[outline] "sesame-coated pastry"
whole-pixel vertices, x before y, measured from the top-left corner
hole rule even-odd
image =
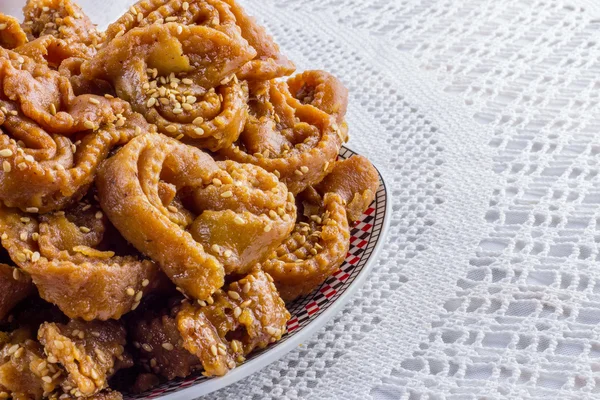
[[[106,32],[106,42],[126,33],[131,29],[164,22],[168,23],[172,22],[186,26],[200,25],[219,30],[234,38],[241,36],[245,39],[255,52],[253,58],[245,63],[236,73],[239,80],[268,80],[291,74],[295,69],[294,64],[290,61],[279,51],[279,47],[267,33],[263,27],[257,24],[255,20],[247,15],[241,7],[233,0],[194,0],[190,1],[174,0],[143,0],[133,5],[120,19],[109,26]]]
[[[217,292],[205,301],[185,301],[168,311],[158,314],[150,312],[133,319],[130,324],[135,348],[139,349],[139,360],[146,370],[170,379],[187,376],[196,370],[204,370],[203,374],[209,376],[215,375],[220,376],[244,361],[244,357],[257,348],[262,348],[275,341],[279,340],[284,333],[289,315],[270,277],[259,269],[255,269],[248,275],[238,281],[232,283]]]
[[[97,179],[100,202],[109,218],[125,238],[140,251],[158,262],[163,270],[182,291],[194,299],[204,300],[222,286],[226,273],[245,273],[252,265],[266,257],[291,232],[296,211],[293,200],[286,188],[275,176],[253,165],[242,165],[230,161],[217,163],[210,156],[195,148],[158,134],[149,134],[135,138],[104,164]]]
[[[190,142],[196,146],[214,151],[227,146],[237,139],[246,120],[248,95],[246,83],[237,79],[234,73],[257,54],[241,36],[230,36],[217,29],[199,25],[184,26],[174,23],[154,24],[130,30],[125,34],[116,37],[107,43],[92,60],[83,63],[81,69],[83,76],[89,79],[103,79],[112,82],[119,97],[131,103],[134,110],[144,115],[148,121],[156,125],[160,133]]]
[[[332,75],[319,71],[309,71],[292,78],[288,82],[270,81],[255,82],[250,84],[249,118],[237,142],[219,151],[221,155],[239,162],[255,164],[279,176],[293,194],[298,194],[310,185],[318,183],[327,174],[329,166],[336,159],[342,144],[347,139],[347,128],[343,119],[346,111],[347,97],[347,89]]]
[[[81,202],[66,210],[41,215],[27,214],[14,209],[0,208],[0,225],[2,244],[21,271],[31,277],[43,299],[57,305],[68,317],[88,320],[96,319],[105,320],[110,318],[117,319],[138,306],[143,295],[157,286],[164,278],[156,264],[132,254],[132,250],[113,227],[93,199]]]

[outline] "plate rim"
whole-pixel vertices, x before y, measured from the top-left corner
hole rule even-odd
[[[228,386],[241,380],[261,370],[286,355],[303,342],[310,338],[340,311],[363,285],[379,257],[388,233],[391,217],[391,203],[385,173],[371,161],[378,172],[385,195],[385,212],[378,241],[365,265],[354,280],[342,294],[331,305],[300,331],[273,349],[265,351],[261,354],[237,367],[222,377],[216,377],[169,394],[146,398],[156,400],[188,400],[204,396]],[[342,146],[356,155],[360,155],[350,147]]]

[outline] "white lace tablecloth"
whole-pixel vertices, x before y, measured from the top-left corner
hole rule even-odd
[[[369,157],[385,173],[393,204],[391,228],[382,256],[362,289],[324,329],[289,355],[242,381],[206,397],[213,399],[454,399],[600,399],[600,37],[600,14],[593,2],[548,0],[243,0],[243,4],[266,25],[300,69],[326,69],[338,75],[351,90],[349,117],[352,148]],[[85,9],[101,24],[125,9],[132,1],[82,0]]]

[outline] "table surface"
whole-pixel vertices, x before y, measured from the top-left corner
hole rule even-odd
[[[387,177],[393,204],[392,228],[379,261],[364,287],[324,329],[289,355],[242,381],[206,397],[212,399],[484,399],[583,399],[600,397],[600,200],[600,13],[593,1],[521,0],[245,0],[241,3],[266,26],[299,69],[326,69],[338,75],[352,91],[348,117],[352,139],[349,146],[372,159]],[[83,7],[102,27],[133,2],[118,0],[80,0]],[[3,0],[0,8],[20,8],[21,1]]]

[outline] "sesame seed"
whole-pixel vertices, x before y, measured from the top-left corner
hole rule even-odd
[[[31,257],[31,261],[36,262],[41,258],[40,253],[36,251],[36,252],[33,253]]]
[[[18,114],[18,112],[14,110],[12,111],[9,112],[9,113],[14,116],[17,116]]]
[[[166,18],[165,17],[165,22],[173,22],[177,20],[177,17],[173,16],[171,16]]]
[[[136,302],[140,302],[142,297],[143,297],[143,293],[144,292],[140,291],[135,295],[135,300]]]
[[[279,330],[273,327],[269,326],[267,326],[266,328],[265,326],[265,330],[269,335],[274,336],[278,335],[280,332]]]
[[[129,9],[132,14],[137,16],[138,13],[135,7],[133,6],[131,6],[130,9]]]
[[[173,133],[177,131],[177,127],[174,125],[167,125],[169,126],[165,126],[167,127],[165,128],[168,132]]]
[[[182,5],[183,10],[186,11],[189,9],[189,4],[188,2],[184,2]]]
[[[194,127],[194,132],[199,136],[200,136],[204,135],[205,131],[201,128],[200,127],[196,127],[195,129]]]
[[[222,181],[221,180],[217,178],[213,178],[212,182],[216,187],[217,185],[217,187],[222,185]]]
[[[16,254],[16,257],[18,261],[23,262],[27,261],[27,257],[24,253],[20,252]]]
[[[184,134],[181,134],[176,137],[174,138],[177,140],[181,140],[184,136]]]
[[[137,22],[141,22],[143,19],[143,14],[139,13],[138,12],[137,18]]]
[[[165,342],[166,343],[162,343],[162,346],[165,350],[170,351],[174,349],[174,347],[171,343]]]
[[[147,287],[149,285],[149,281],[148,279],[144,279],[141,284],[143,288],[144,287]]]
[[[222,198],[229,198],[233,196],[233,193],[230,191],[225,191],[227,192],[223,192],[221,195]]]
[[[271,225],[266,225],[264,228],[264,232],[270,232],[272,228]]]
[[[30,222],[31,219],[28,217],[22,217],[20,218],[21,222],[26,223]]]
[[[126,289],[126,294],[130,296],[134,296],[135,294],[135,290],[131,287],[130,287]]]
[[[39,233],[35,232],[31,235],[32,240],[37,241],[39,238]]]
[[[246,221],[241,217],[239,216],[237,216],[234,218],[234,222],[239,225],[241,225],[245,224]]]
[[[226,350],[222,348],[219,345],[218,349],[218,353],[221,355],[226,355]]]
[[[181,35],[183,31],[183,28],[180,24],[177,28],[177,34]]]
[[[19,280],[20,278],[20,274],[19,270],[15,268],[14,270],[13,268],[13,272],[12,275],[14,280]]]
[[[145,343],[143,345],[142,343],[142,347],[146,352],[150,352],[152,351],[152,347],[149,344]]]
[[[140,127],[138,126],[136,126],[135,129],[135,133],[136,135],[140,135],[141,133],[142,132]]]
[[[5,157],[9,157],[13,155],[13,152],[9,149],[4,149],[0,150],[0,156]]]
[[[54,340],[54,343],[53,341],[54,346],[58,349],[62,349],[64,348],[64,344],[60,341],[58,340]]]
[[[241,308],[240,307],[236,307],[234,310],[234,316],[235,318],[239,318],[242,312]]]
[[[218,352],[217,348],[214,344],[210,346],[210,351],[213,356],[217,356]]]
[[[274,219],[277,218],[277,213],[273,210],[269,210],[269,216]]]
[[[303,176],[304,175],[302,171],[298,170],[295,170],[294,173],[299,176]]]
[[[156,98],[152,97],[147,101],[147,104],[146,104],[148,108],[149,108],[153,107],[156,103]]]
[[[232,251],[228,249],[228,251],[227,249],[224,253],[224,257],[227,258],[231,257],[232,255]]]
[[[2,23],[1,25],[0,23],[0,30],[3,30],[7,28],[7,24],[6,23]]]
[[[28,237],[28,236],[27,232],[21,232],[20,237],[20,238],[22,241],[26,241]]]
[[[318,223],[321,223],[322,221],[321,217],[320,217],[317,215],[311,215],[310,219]]]
[[[206,300],[206,302],[210,305],[214,304],[214,300],[212,296],[209,296]]]
[[[92,121],[86,120],[84,123],[84,127],[88,129],[94,129],[95,127],[94,123]]]
[[[185,78],[181,80],[182,83],[186,85],[191,85],[193,84],[193,80],[192,80],[188,78]]]
[[[185,103],[183,105],[182,103],[182,108],[187,111],[191,111],[193,108],[191,104]]]
[[[2,233],[1,237],[0,237],[3,241],[4,240],[8,239],[8,235],[6,233]]]
[[[52,102],[50,105],[50,112],[52,115],[56,115],[57,111],[56,107]]]
[[[177,114],[182,114],[183,112],[184,111],[180,108],[175,108],[172,110],[173,114],[179,115]]]
[[[52,383],[52,378],[49,376],[44,376],[41,378],[44,382],[48,383]]]
[[[170,211],[176,213],[174,212],[178,212],[178,209],[174,206],[170,205],[166,208]]]
[[[90,98],[88,99],[89,103],[96,105],[99,105],[100,103],[100,101],[98,99],[94,98]]]
[[[82,233],[89,233],[91,231],[90,228],[84,226],[82,226],[80,227],[79,228]]]
[[[136,307],[138,307],[140,303],[138,302],[137,302],[133,304],[131,308],[132,311],[136,309],[138,308]]]

